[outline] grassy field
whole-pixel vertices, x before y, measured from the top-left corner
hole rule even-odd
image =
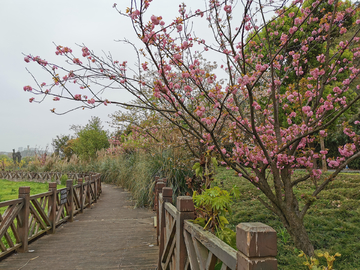
[[[342,269],[347,270],[360,269],[360,173],[355,173],[351,174],[343,173],[338,176],[324,191],[320,193],[317,200],[312,206],[305,217],[304,222],[309,234],[311,240],[314,245],[317,252],[322,251],[327,251],[332,255],[339,251],[341,258],[336,258],[334,265],[334,269],[338,270]],[[278,257],[279,269],[287,270],[302,269],[307,269],[303,264],[303,259],[298,257],[300,251],[294,247],[293,243],[285,229],[275,214],[272,213],[261,204],[256,198],[261,193],[243,178],[236,177],[233,171],[223,168],[219,168],[214,184],[229,189],[234,185],[240,188],[241,193],[240,197],[235,200],[232,208],[233,212],[229,219],[232,229],[235,229],[236,225],[242,222],[262,222],[272,227],[277,231],[278,239]],[[308,184],[302,184],[294,191],[298,195],[312,193],[313,187]],[[296,172],[295,173],[300,174],[303,172]]]
[[[42,193],[48,191],[48,183],[40,183],[27,181],[17,182],[1,179],[0,180],[0,202],[5,201],[16,199],[18,198],[18,191],[19,187],[24,186],[30,186],[30,195],[34,195]],[[15,242],[15,238],[12,231],[8,228],[8,232],[13,242]],[[8,248],[9,246],[7,242],[5,241],[5,237],[3,237],[0,241]],[[4,213],[7,207],[3,207],[1,208],[0,209],[0,214]],[[58,185],[58,189],[66,187],[62,185]],[[16,225],[16,220],[15,223]]]
[[[49,184],[47,183],[40,183],[27,181],[17,182],[1,179],[0,180],[0,202],[3,201],[11,200],[19,198],[18,197],[18,191],[19,187],[24,186],[30,186],[30,194],[33,195],[41,193],[48,191],[48,188]],[[58,185],[58,189],[65,187],[65,186]]]

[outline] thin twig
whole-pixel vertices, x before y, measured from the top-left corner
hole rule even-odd
[[[19,270],[26,266],[29,262],[38,258],[40,257],[38,256],[33,258],[29,260],[27,260],[29,261],[17,270]]]

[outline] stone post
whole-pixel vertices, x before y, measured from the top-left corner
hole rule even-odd
[[[22,244],[22,245],[19,249],[18,247],[18,252],[24,253],[23,252],[28,252],[28,239],[29,225],[30,193],[30,187],[19,187],[19,192],[18,197],[23,199],[24,204],[22,208],[19,213],[19,217],[21,221],[18,225],[18,232],[20,240]]]
[[[179,213],[176,220],[176,249],[175,258],[176,270],[184,269],[186,261],[187,255],[186,247],[184,239],[184,220],[189,219],[194,219],[195,215],[194,214],[195,207],[194,206],[193,200],[191,196],[178,196],[177,199],[177,209]]]
[[[236,228],[236,243],[238,251],[237,254],[237,270],[277,270],[277,262],[276,258],[277,250],[277,240],[276,231],[271,227],[259,222],[255,222],[253,223],[240,223]]]

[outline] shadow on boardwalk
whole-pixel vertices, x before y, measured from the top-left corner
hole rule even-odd
[[[130,200],[130,193],[111,185],[103,184],[103,192],[97,204],[92,205],[92,209],[84,210],[84,214],[80,214],[74,217],[74,222],[64,224],[57,229],[55,234],[44,236],[29,245],[29,253],[14,254],[0,262],[0,270],[24,270],[47,269],[57,270],[66,269],[155,269],[157,265],[158,249],[156,245],[156,231],[153,226],[153,212],[147,209],[133,209],[133,204]]]

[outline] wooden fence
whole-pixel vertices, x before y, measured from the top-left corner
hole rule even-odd
[[[0,258],[15,250],[19,252],[28,252],[28,243],[41,235],[45,233],[55,233],[55,228],[66,221],[72,222],[74,215],[83,212],[84,208],[90,207],[92,203],[96,203],[102,191],[101,187],[100,174],[94,174],[77,180],[77,184],[73,186],[73,180],[67,180],[66,188],[57,189],[57,183],[49,183],[49,191],[44,193],[30,196],[30,187],[20,187],[18,199],[8,201],[0,202]]]
[[[68,172],[39,172],[19,171],[0,171],[0,179],[15,180],[29,180],[33,181],[50,182],[50,181],[55,182],[59,182],[62,175],[65,174],[69,177],[67,178],[70,179],[76,180],[81,179],[94,173],[86,173],[80,172],[82,173]]]
[[[194,206],[192,197],[186,196],[181,196],[177,197],[176,208],[172,203],[172,189],[164,186],[167,185],[161,180],[157,180],[155,191],[155,205],[157,217],[157,243],[159,246],[159,251],[158,270],[190,270],[212,270],[221,265],[221,270],[235,269],[240,270],[273,270],[277,269],[277,261],[275,257],[277,253],[277,240],[276,231],[272,228],[264,224],[258,222],[254,223],[240,223],[236,229],[236,237],[237,251],[219,239],[210,232],[206,231],[200,226],[193,223],[189,220],[194,219]]]

